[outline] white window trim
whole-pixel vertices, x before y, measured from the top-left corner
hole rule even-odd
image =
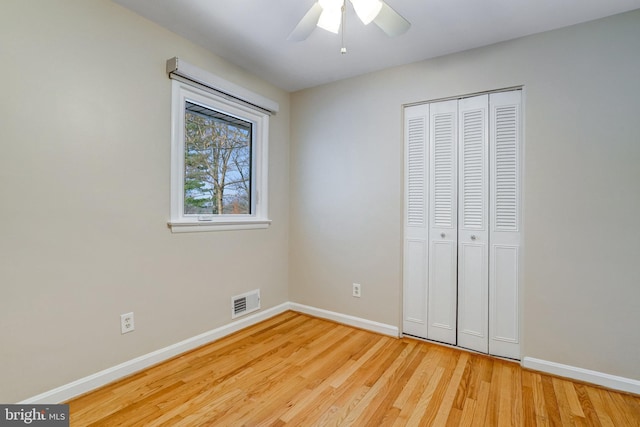
[[[267,228],[271,222],[268,216],[268,149],[269,117],[267,113],[201,89],[181,81],[174,79],[172,83],[171,156],[171,218],[168,224],[173,233],[189,232],[258,229]],[[216,215],[195,217],[184,215],[184,155],[185,103],[188,99],[254,123],[252,147],[252,196],[252,215]]]

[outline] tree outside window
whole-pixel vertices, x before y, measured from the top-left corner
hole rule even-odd
[[[185,106],[184,163],[185,167],[184,186],[184,214],[207,215],[251,215],[252,123],[188,101]]]

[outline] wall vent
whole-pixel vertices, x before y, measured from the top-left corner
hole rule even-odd
[[[258,289],[243,294],[232,297],[232,319],[237,317],[242,316],[260,309],[260,290]]]

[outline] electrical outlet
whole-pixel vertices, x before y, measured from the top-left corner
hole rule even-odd
[[[355,297],[361,297],[361,285],[357,283],[353,283],[352,286],[352,296]]]
[[[121,334],[129,333],[130,332],[134,331],[135,327],[134,320],[134,312],[129,312],[131,313],[121,314]]]

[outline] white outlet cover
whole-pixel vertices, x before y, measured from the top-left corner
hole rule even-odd
[[[357,283],[353,283],[352,286],[352,295],[359,298],[361,295],[361,285]]]
[[[135,327],[134,318],[134,314],[135,313],[131,312],[129,313],[121,314],[121,334],[123,334],[134,331]]]

